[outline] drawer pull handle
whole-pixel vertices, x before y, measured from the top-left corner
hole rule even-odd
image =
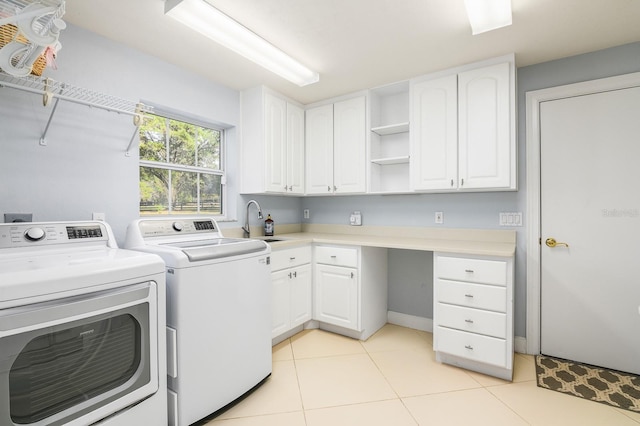
[[[465,348],[469,350],[473,350],[473,347],[470,345],[465,345]]]
[[[290,261],[294,261],[296,258],[297,257],[290,257]]]
[[[465,322],[468,323],[473,324],[474,322],[473,320],[469,319],[465,319]]]
[[[468,273],[474,273],[474,270],[470,269],[465,269],[465,272]]]
[[[468,298],[474,298],[474,295],[470,294],[465,294],[464,296]]]
[[[333,259],[338,258],[336,257],[338,256],[334,255],[329,256]]]

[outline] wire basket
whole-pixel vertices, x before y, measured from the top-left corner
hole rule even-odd
[[[0,49],[12,41],[16,41],[27,45],[29,42],[23,35],[18,33],[18,28],[12,24],[6,24],[1,26],[0,27]],[[31,74],[38,76],[41,76],[47,64],[47,63],[44,53],[37,58],[32,67]],[[17,63],[20,58],[14,59]]]

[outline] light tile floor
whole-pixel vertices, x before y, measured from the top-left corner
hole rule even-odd
[[[532,356],[516,354],[513,383],[436,362],[432,346],[432,334],[388,324],[369,339],[363,342],[319,330],[305,330],[273,348],[273,375],[260,387],[243,400],[207,423],[208,426],[344,426],[488,425],[495,426],[541,425],[620,426],[640,424],[640,414],[618,409],[536,387],[534,360]]]

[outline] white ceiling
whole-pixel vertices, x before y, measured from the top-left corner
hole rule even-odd
[[[513,52],[519,67],[632,42],[640,40],[640,0],[512,0],[513,26],[473,36],[465,13],[464,0],[207,0],[213,5],[320,74],[318,83],[301,88],[269,72],[163,15],[165,0],[66,0],[66,21],[193,71],[221,84],[239,90],[263,84],[305,104],[347,93],[391,83],[427,73]]]

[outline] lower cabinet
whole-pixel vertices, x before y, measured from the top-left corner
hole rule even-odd
[[[312,319],[312,280],[311,247],[307,246],[275,250],[271,254],[272,276],[272,338],[279,336],[299,326]]]
[[[314,251],[314,319],[320,322],[321,328],[351,337],[365,340],[382,327],[387,321],[387,250],[380,248],[327,245],[316,245]]]
[[[435,252],[434,257],[434,346],[436,360],[512,381],[513,367],[513,343],[514,339],[513,320],[513,286],[514,276],[513,257],[496,257],[447,254]]]

